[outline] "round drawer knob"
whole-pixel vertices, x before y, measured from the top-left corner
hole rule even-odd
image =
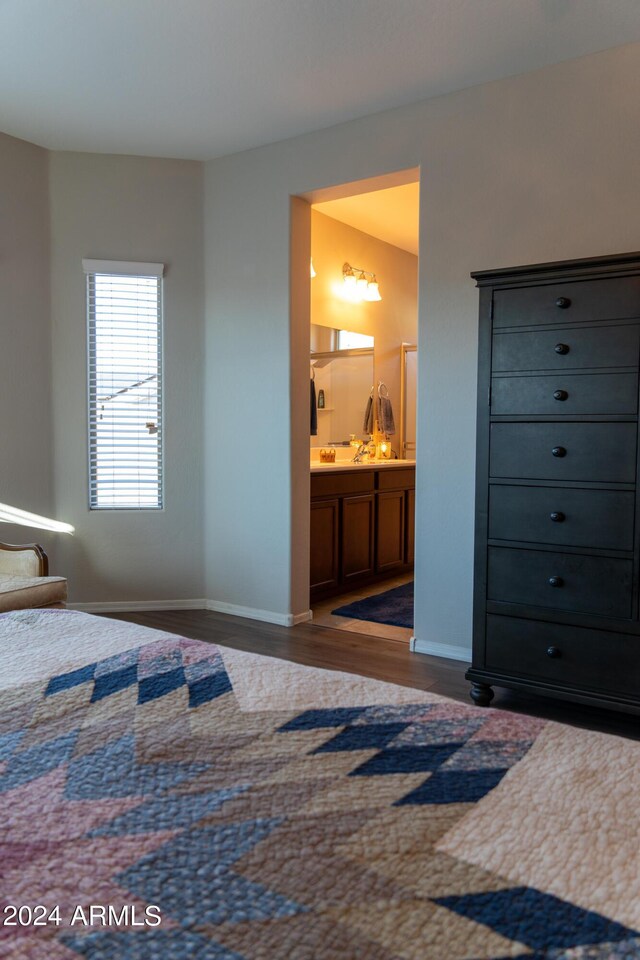
[[[571,304],[571,300],[566,297],[558,297],[555,302],[556,306],[561,309],[565,309],[569,308]]]
[[[564,522],[566,518],[564,513],[560,511],[555,511],[550,513],[550,518],[553,522],[560,523]]]
[[[568,399],[568,391],[560,389],[555,391],[553,395],[555,400],[560,401],[564,401]]]
[[[556,353],[561,355],[565,355],[569,353],[570,349],[569,345],[563,343],[559,343],[555,345],[554,349]]]
[[[562,577],[556,576],[551,576],[548,581],[549,585],[553,587],[561,587],[564,585],[564,581]]]
[[[554,646],[549,646],[547,649],[547,656],[553,659],[557,659],[561,657],[561,651],[558,647]]]
[[[555,446],[551,451],[553,456],[559,458],[565,457],[567,453],[566,447],[559,446]]]

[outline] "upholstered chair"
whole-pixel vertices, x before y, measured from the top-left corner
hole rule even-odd
[[[37,544],[16,545],[0,543],[0,613],[14,610],[37,607],[64,607],[67,596],[67,581],[65,577],[48,576],[48,558],[42,547]]]

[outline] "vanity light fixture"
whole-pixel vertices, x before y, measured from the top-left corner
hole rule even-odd
[[[349,263],[345,262],[343,266],[343,281],[351,299],[358,301],[380,301],[382,298],[380,294],[377,279],[375,274],[360,267],[352,267]]]

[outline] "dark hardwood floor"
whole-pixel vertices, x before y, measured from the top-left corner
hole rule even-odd
[[[291,628],[205,611],[192,610],[109,614],[111,618],[124,620],[187,637],[317,667],[359,674],[409,687],[426,690],[469,704],[469,683],[464,677],[467,663],[411,653],[406,646],[397,642],[305,623]],[[546,697],[496,688],[492,707],[523,713],[640,740],[640,717],[565,702]]]

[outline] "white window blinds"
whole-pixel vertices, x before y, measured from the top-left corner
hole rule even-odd
[[[162,264],[82,260],[87,279],[89,387],[89,496],[91,509],[160,509],[163,505],[162,342]]]

